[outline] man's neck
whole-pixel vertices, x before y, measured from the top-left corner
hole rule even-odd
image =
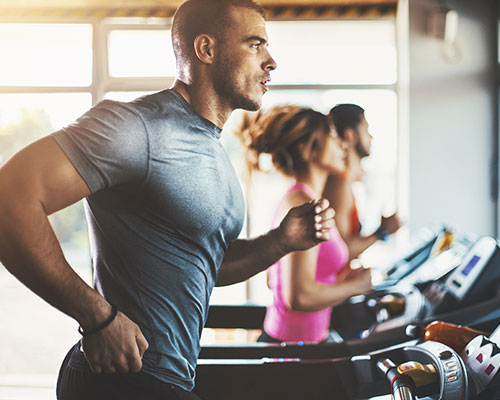
[[[191,106],[199,115],[208,120],[217,126],[222,128],[233,111],[230,107],[224,105],[221,101],[213,88],[207,87],[201,87],[195,83],[187,84],[178,79],[177,78],[171,88],[178,92]]]
[[[362,168],[361,158],[355,149],[352,147],[348,149],[347,175],[347,177],[350,182],[361,181],[363,178],[364,172]]]

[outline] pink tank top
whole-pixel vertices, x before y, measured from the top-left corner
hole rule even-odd
[[[272,337],[279,340],[293,342],[320,342],[328,338],[331,314],[331,307],[317,312],[301,312],[290,309],[284,300],[282,294],[281,270],[282,266],[280,260],[268,269],[268,283],[273,295],[273,303],[267,309],[264,325],[265,332]],[[320,243],[316,269],[315,280],[327,284],[335,283],[337,275],[344,266],[348,258],[348,249],[335,226],[331,231],[331,237],[329,241]],[[302,184],[296,184],[287,191],[285,196],[295,191],[303,191],[313,199],[317,197],[310,187]]]

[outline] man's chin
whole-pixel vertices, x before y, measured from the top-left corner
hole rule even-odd
[[[262,99],[261,97],[258,101],[254,99],[245,99],[245,101],[239,103],[241,104],[235,108],[242,109],[248,111],[256,111],[260,109],[262,105]]]
[[[358,142],[355,146],[355,147],[356,152],[360,158],[364,158],[370,156],[370,151],[366,149]]]

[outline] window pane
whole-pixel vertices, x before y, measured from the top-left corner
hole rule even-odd
[[[0,165],[4,163],[12,154],[31,142],[72,122],[87,110],[91,105],[91,95],[87,93],[71,93],[69,94],[0,94]]]
[[[286,22],[280,21],[268,22],[267,29],[270,40],[269,50],[279,66],[271,75],[273,84],[361,84],[376,83],[393,84],[396,80],[397,63],[395,41],[395,28],[393,19],[382,21],[322,21]]]
[[[80,338],[76,331],[77,326],[75,322],[40,299],[19,282],[0,264],[0,314],[2,321],[0,325],[0,353],[3,361],[0,365],[0,398],[18,398],[20,391],[13,392],[12,397],[4,392],[5,386],[15,387],[29,384],[43,389],[30,390],[25,398],[54,398],[54,389],[57,373],[63,358],[69,347]],[[0,166],[4,163],[11,155],[29,143],[71,122],[91,106],[91,94],[79,93],[77,94],[44,94],[0,95]],[[51,216],[50,221],[62,245],[64,253],[70,264],[87,283],[91,283],[91,273],[88,238],[82,203],[78,203]],[[50,389],[52,397],[44,397]]]
[[[150,30],[115,30],[109,33],[109,72],[111,76],[118,77],[166,77],[175,75],[175,61],[172,48],[170,31]]]
[[[90,86],[92,79],[92,25],[83,24],[0,24],[0,85],[49,86]]]

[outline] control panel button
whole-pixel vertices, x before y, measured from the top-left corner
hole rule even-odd
[[[458,369],[458,366],[456,362],[454,361],[449,361],[451,362],[447,362],[445,366],[447,371],[450,371]]]
[[[452,352],[448,350],[445,350],[439,353],[439,358],[443,360],[451,358],[453,356]]]

